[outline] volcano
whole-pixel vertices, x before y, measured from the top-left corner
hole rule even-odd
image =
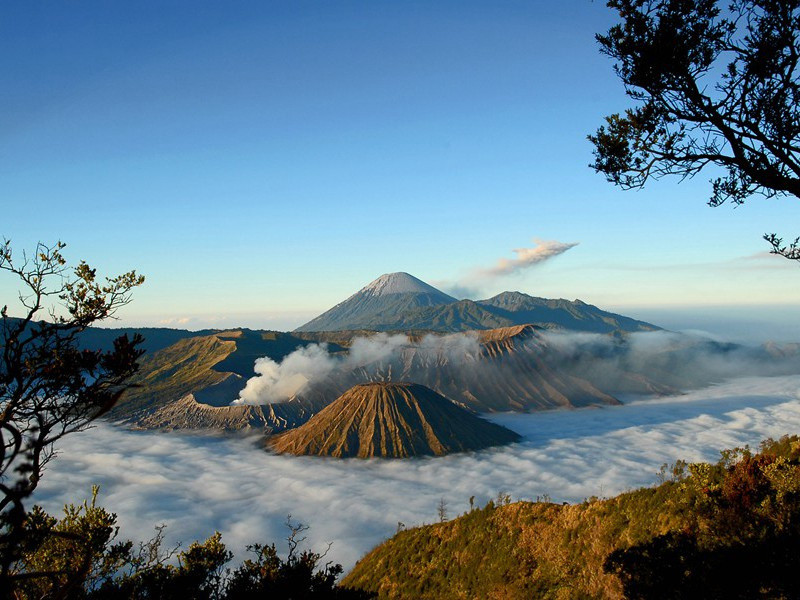
[[[485,300],[458,300],[405,272],[384,274],[342,302],[295,330],[302,333],[356,330],[379,331],[422,331],[455,332],[491,329],[528,324],[534,324],[548,329],[582,331],[598,333],[649,331],[659,330],[657,326],[603,310],[580,300],[550,299],[535,297],[519,292],[505,292]]]
[[[398,316],[419,308],[444,305],[456,302],[454,298],[407,273],[397,272],[382,275],[342,302],[297,329],[297,331],[334,331],[379,328],[382,323],[395,321]]]
[[[431,455],[444,455],[449,453],[476,450],[517,441],[519,437],[516,433],[474,415],[429,388],[418,384],[379,382],[354,386],[303,425],[268,439],[267,445],[277,452],[304,455],[369,458],[373,457],[396,458]]]

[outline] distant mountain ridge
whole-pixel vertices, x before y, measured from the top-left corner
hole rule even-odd
[[[372,324],[392,320],[395,316],[418,308],[444,305],[456,302],[456,299],[440,291],[426,283],[406,273],[398,273],[384,274],[342,302],[300,327],[295,331],[330,331],[360,329],[373,329]]]
[[[659,330],[657,326],[603,310],[579,300],[537,298],[521,292],[504,292],[486,300],[457,300],[407,273],[384,274],[342,302],[295,330],[301,332],[343,331],[350,330],[397,331],[422,330],[445,332],[455,332],[506,327],[532,323],[542,327],[599,333],[647,331]]]

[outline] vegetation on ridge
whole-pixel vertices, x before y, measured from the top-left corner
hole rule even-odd
[[[323,561],[326,554],[301,549],[307,527],[288,518],[288,553],[285,559],[280,556],[274,544],[255,544],[247,548],[251,556],[234,569],[226,566],[234,558],[217,531],[203,542],[194,542],[181,552],[179,547],[169,548],[164,546],[164,526],[157,526],[154,538],[137,545],[128,540],[118,540],[117,516],[96,505],[98,488],[94,487],[92,500],[65,506],[62,519],[55,518],[37,506],[26,515],[24,536],[17,559],[12,563],[13,583],[8,594],[16,600],[67,599],[98,600],[126,598],[147,600],[241,600],[261,598],[336,600],[357,600],[373,597],[369,593],[341,588],[335,583],[342,572],[341,565]]]
[[[723,452],[719,463],[676,464],[671,471],[664,470],[665,482],[655,487],[636,490],[608,499],[591,499],[573,506],[541,502],[491,503],[448,522],[401,531],[363,558],[343,581],[345,585],[378,593],[380,598],[446,599],[451,598],[687,598],[788,598],[800,595],[800,438],[795,436],[764,442],[758,454],[746,448]]]

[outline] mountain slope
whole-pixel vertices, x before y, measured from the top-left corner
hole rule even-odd
[[[488,299],[477,302],[498,318],[507,318],[515,324],[534,323],[544,326],[562,329],[602,333],[617,331],[633,332],[640,331],[653,331],[661,328],[645,322],[602,310],[595,306],[585,303],[580,300],[570,301],[563,299],[547,299],[535,297],[519,292],[504,292]]]
[[[563,599],[684,598],[733,599],[800,597],[800,555],[796,550],[800,542],[800,440],[795,436],[763,443],[759,454],[729,452],[716,464],[696,464],[682,469],[676,465],[675,480],[601,500],[593,498],[574,505],[534,502],[507,503],[506,497],[447,522],[401,531],[363,557],[341,583],[345,586],[377,593],[379,599],[444,600],[470,598],[532,598]]]
[[[329,331],[359,329],[380,329],[379,325],[415,308],[448,304],[457,300],[433,287],[406,273],[399,272],[382,275],[356,293],[319,316],[298,328],[297,331]]]
[[[146,357],[133,382],[139,386],[127,392],[122,402],[112,411],[111,418],[122,420],[131,427],[151,429],[175,429],[264,427],[275,433],[301,424],[355,385],[375,382],[412,381],[428,387],[471,412],[524,411],[618,403],[616,399],[574,370],[564,370],[560,364],[558,352],[550,352],[547,339],[533,326],[516,326],[510,328],[480,331],[466,336],[445,336],[432,346],[411,339],[389,356],[379,356],[362,363],[335,370],[282,402],[255,407],[229,406],[252,375],[255,357],[266,355],[278,361],[298,346],[313,343],[312,339],[300,340],[293,335],[247,331],[231,331],[185,340]],[[670,392],[642,378],[644,383],[633,387],[631,391]],[[346,350],[330,340],[327,348],[340,357]]]
[[[110,413],[110,418],[120,420],[133,427],[147,429],[185,429],[208,428],[235,429],[254,427],[278,431],[298,425],[326,404],[315,405],[311,399],[300,399],[275,405],[251,406],[229,406],[244,386],[247,378],[253,375],[253,366],[256,359],[265,356],[278,361],[299,347],[313,343],[284,333],[243,330],[232,330],[183,339],[173,345],[143,357],[139,371],[130,382],[134,385]],[[328,347],[334,352],[343,350],[334,343]]]
[[[579,300],[571,301],[561,299],[553,300],[535,297],[519,292],[504,292],[492,298],[478,301],[468,300],[458,301],[407,273],[393,273],[381,276],[355,294],[299,328],[296,332],[314,332],[356,330],[391,331],[413,331],[418,330],[453,332],[498,328],[532,323],[547,328],[603,333],[618,331],[632,332],[659,330],[654,325],[602,310]]]
[[[395,458],[425,455],[439,455],[482,448],[517,441],[520,437],[515,433],[473,415],[427,387],[411,383],[370,383],[353,387],[303,425],[270,439],[267,444],[278,452],[298,454],[340,457],[391,457]]]
[[[618,404],[617,400],[577,373],[562,369],[557,352],[550,352],[550,345],[540,329],[528,325],[476,332],[466,336],[457,335],[441,336],[433,346],[409,342],[388,356],[380,357],[347,370],[335,371],[297,396],[319,405],[338,396],[351,387],[363,383],[389,381],[412,381],[428,387],[470,411],[479,412],[527,411],[554,408],[569,408],[602,404]]]
[[[421,330],[443,332],[458,332],[505,327],[518,324],[514,319],[502,314],[496,314],[472,300],[461,300],[446,305],[415,307],[399,312],[392,312],[386,311],[375,315],[372,321],[374,329],[378,331],[408,331]]]

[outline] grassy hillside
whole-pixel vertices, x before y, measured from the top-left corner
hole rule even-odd
[[[168,348],[145,356],[141,364],[139,373],[131,380],[134,387],[127,391],[122,400],[112,411],[112,416],[121,417],[167,400],[176,400],[191,392],[218,384],[231,375],[213,368],[236,350],[236,343],[231,339],[224,339],[216,335],[182,339]]]
[[[450,599],[483,598],[512,599],[533,598],[796,598],[800,593],[800,438],[788,437],[764,443],[758,455],[745,449],[724,453],[718,464],[676,464],[668,480],[654,488],[642,489],[604,500],[592,499],[574,506],[542,502],[493,503],[448,522],[402,531],[363,558],[342,583],[347,586],[377,592],[380,598]]]

